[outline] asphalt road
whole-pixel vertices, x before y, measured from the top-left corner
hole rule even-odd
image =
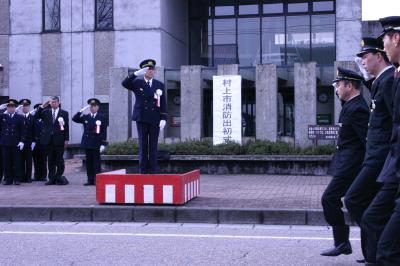
[[[320,251],[332,245],[331,231],[328,227],[305,226],[232,225],[198,224],[161,224],[129,223],[57,223],[53,222],[43,223],[0,223],[0,265],[109,265],[252,265],[354,265],[358,264],[354,261],[360,257],[359,238],[359,231],[356,227],[351,229],[351,240],[353,247],[353,255],[331,258],[319,256]]]

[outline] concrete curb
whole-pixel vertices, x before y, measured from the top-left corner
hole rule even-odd
[[[322,210],[266,209],[243,209],[221,208],[196,208],[165,206],[124,206],[105,205],[101,206],[89,206],[85,207],[79,206],[0,206],[0,222],[25,221],[43,221],[88,222],[88,221],[99,222],[152,222],[175,223],[212,223],[235,224],[255,224],[278,225],[327,225],[324,218]],[[352,223],[347,214],[346,220],[351,224]]]

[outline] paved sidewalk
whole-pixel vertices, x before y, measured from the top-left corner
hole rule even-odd
[[[208,223],[240,223],[263,224],[316,225],[325,225],[320,200],[322,194],[330,179],[328,176],[282,176],[260,175],[201,175],[201,195],[183,206],[163,206],[100,205],[96,202],[94,186],[88,187],[83,186],[86,176],[82,169],[80,160],[67,160],[65,175],[71,183],[66,186],[45,186],[43,182],[35,182],[18,186],[6,186],[0,185],[0,221],[64,221],[153,222],[185,222]]]
[[[329,181],[330,177],[326,176],[281,176],[259,175],[218,175],[214,176],[206,175],[201,175],[201,196],[187,203],[186,207],[240,208],[287,209],[321,209],[320,199],[323,191]],[[86,177],[81,168],[81,162],[74,160],[67,160],[65,175],[70,180],[70,185],[64,186],[44,186],[44,182],[34,182],[30,184],[23,184],[20,186],[0,186],[0,205],[5,206],[11,205],[15,206],[22,205],[81,206],[88,206],[97,205],[95,198],[95,187],[86,187],[82,185],[85,181]]]

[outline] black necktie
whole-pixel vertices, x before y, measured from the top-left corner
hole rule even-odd
[[[150,81],[147,81],[147,84],[150,88]]]
[[[54,124],[56,117],[55,116],[55,112],[53,109],[52,117],[52,121]]]

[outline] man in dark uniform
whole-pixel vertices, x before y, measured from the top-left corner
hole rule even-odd
[[[35,118],[34,121],[34,126],[35,134],[34,132],[35,140],[35,145],[32,149],[32,153],[34,168],[34,176],[33,180],[36,181],[46,181],[47,171],[47,160],[46,151],[43,146],[40,142],[41,134],[43,127],[43,120],[39,118]],[[37,112],[38,109],[41,104],[37,104],[34,106],[34,110],[30,113],[33,115]]]
[[[362,59],[362,66],[367,75],[370,75],[376,78],[371,80],[371,103],[370,107],[371,113],[368,128],[365,159],[364,157],[363,167],[346,194],[345,199],[345,204],[354,220],[360,225],[363,214],[368,207],[382,185],[376,181],[378,176],[381,171],[388,153],[390,145],[390,138],[392,131],[392,119],[393,93],[392,89],[394,68],[391,66],[383,49],[383,44],[380,39],[370,38],[363,38],[361,52],[356,55]],[[368,255],[368,247],[367,232],[361,226],[361,242],[362,252],[365,259],[357,261],[362,262],[369,261]],[[372,248],[372,254],[376,254],[376,249]]]
[[[362,50],[357,56],[361,57],[363,66],[366,72],[374,77],[371,89],[371,113],[367,138],[367,147],[366,156],[364,160],[364,167],[377,168],[380,173],[390,149],[390,140],[392,133],[392,123],[393,97],[394,93],[393,86],[393,80],[394,68],[390,63],[383,49],[383,44],[381,39],[369,38],[364,38],[362,44]],[[376,248],[378,239],[376,230],[379,226],[379,222],[382,218],[375,216],[378,214],[381,207],[379,202],[386,197],[376,196],[370,205],[364,212],[360,225],[361,229],[362,240],[361,244],[366,263],[376,262]],[[362,199],[362,192],[369,193],[365,197],[373,197],[372,193],[367,188],[361,187],[361,183],[367,185],[371,183],[375,185],[374,181],[367,179],[370,177],[363,177],[359,181],[358,193],[354,190],[355,195]],[[380,191],[393,191],[395,195],[397,189],[397,185],[391,183],[385,182]],[[380,183],[384,181],[378,177],[377,181]],[[391,196],[393,202],[395,196]]]
[[[365,152],[365,139],[367,132],[367,127],[369,116],[369,109],[364,99],[360,94],[360,90],[363,77],[353,71],[338,67],[338,73],[336,78],[333,82],[337,94],[343,104],[339,119],[339,123],[340,127],[337,148],[331,164],[330,171],[333,177],[322,197],[322,204],[326,221],[332,226],[334,241],[334,247],[322,252],[321,255],[326,256],[337,256],[343,254],[352,254],[352,249],[349,240],[349,227],[345,222],[341,199],[345,194],[356,176],[361,167]]]
[[[40,143],[41,145],[45,146],[47,158],[48,158],[48,180],[44,185],[64,185],[68,184],[68,180],[63,175],[65,167],[63,158],[65,146],[68,144],[69,138],[69,117],[68,112],[60,108],[60,102],[58,97],[54,95],[51,100],[44,103],[40,106],[35,115],[35,118],[43,120],[43,126],[41,134]],[[46,108],[48,105],[52,105],[50,109]]]
[[[95,180],[96,174],[101,173],[101,166],[100,153],[103,152],[107,143],[107,129],[108,123],[105,116],[98,112],[100,104],[99,100],[95,98],[92,98],[87,101],[88,105],[75,114],[72,119],[74,122],[83,124],[84,131],[82,137],[81,144],[81,148],[85,149],[86,159],[87,181],[84,185],[87,186],[91,185],[95,185]],[[83,112],[90,108],[90,114],[83,114]]]
[[[32,173],[32,151],[36,145],[35,141],[34,116],[30,113],[30,109],[31,101],[28,99],[22,99],[19,104],[23,106],[22,109],[22,115],[24,118],[25,131],[26,135],[25,134],[24,148],[22,151],[22,166],[23,176],[21,182],[26,183],[31,183],[32,181],[31,177]]]
[[[373,231],[368,233],[378,239],[376,259],[376,264],[373,261],[365,265],[381,265],[389,266],[400,265],[400,195],[399,191],[395,192],[396,182],[398,187],[400,175],[400,140],[399,136],[400,124],[400,80],[397,73],[400,69],[396,69],[393,85],[395,93],[393,103],[393,127],[390,151],[381,174],[379,178],[384,180],[385,184],[371,204],[370,208],[363,218],[363,225],[368,229]],[[382,36],[383,36],[384,49],[389,59],[394,65],[398,66],[400,62],[400,16],[395,17],[387,17],[380,20],[383,30]],[[383,226],[386,222],[386,226]]]
[[[149,59],[140,62],[140,69],[124,79],[121,85],[135,93],[135,103],[132,118],[136,123],[138,133],[139,145],[139,171],[143,174],[153,174],[157,172],[157,148],[159,133],[159,131],[164,129],[166,122],[166,100],[164,84],[157,80],[153,79],[154,73],[154,69],[156,64],[155,60]],[[143,75],[145,77],[137,77]]]
[[[4,170],[4,176],[5,176],[3,184],[6,185],[10,185],[14,183],[16,185],[20,185],[20,181],[23,174],[21,166],[21,150],[23,150],[24,146],[25,133],[24,120],[22,116],[16,113],[16,107],[19,102],[13,99],[9,99],[7,102],[7,109],[6,113],[0,114],[1,141]]]

